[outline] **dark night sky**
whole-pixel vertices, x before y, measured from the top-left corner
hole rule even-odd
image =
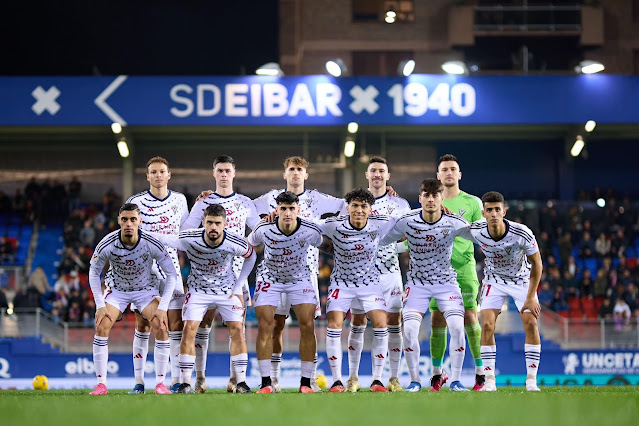
[[[9,0],[4,8],[0,36],[0,75],[93,75],[96,68],[103,75],[229,75],[252,74],[259,65],[272,61],[278,62],[278,0],[182,0],[129,1],[115,0],[19,1]]]

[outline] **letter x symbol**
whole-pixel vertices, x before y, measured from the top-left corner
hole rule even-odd
[[[31,108],[35,114],[40,115],[46,110],[48,112],[52,115],[54,115],[60,110],[61,106],[56,100],[61,92],[55,86],[51,86],[46,92],[40,85],[37,88],[33,90],[32,95],[36,100],[36,101]]]
[[[364,90],[358,85],[355,85],[349,92],[354,100],[348,107],[356,114],[360,114],[364,110],[365,110],[372,115],[379,109],[379,106],[374,99],[378,96],[379,92],[374,86],[370,85]]]

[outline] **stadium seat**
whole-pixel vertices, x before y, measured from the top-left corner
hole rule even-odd
[[[595,308],[598,312],[601,307],[605,298],[606,297],[596,297],[595,300]]]
[[[579,298],[575,297],[571,297],[573,298],[569,298],[568,301],[569,308],[572,312],[572,310],[577,310],[581,311],[581,304]]]
[[[571,310],[567,312],[569,313],[568,317],[572,319],[583,319],[584,317],[584,313],[580,310]]]

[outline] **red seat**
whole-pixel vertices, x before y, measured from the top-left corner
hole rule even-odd
[[[581,310],[581,306],[580,301],[578,298],[574,297],[573,298],[569,298],[568,302],[570,310]]]
[[[587,319],[597,319],[598,317],[598,311],[594,310],[586,310],[585,313]]]
[[[584,315],[582,311],[580,310],[570,310],[569,313],[569,318],[576,319],[583,319]]]
[[[601,308],[602,305],[605,298],[606,297],[596,297],[595,300],[595,307],[597,311]]]
[[[558,315],[564,318],[568,318],[569,316],[569,311],[557,311]]]
[[[595,302],[593,298],[587,297],[582,297],[581,299],[581,303],[584,311],[594,310],[595,308]]]

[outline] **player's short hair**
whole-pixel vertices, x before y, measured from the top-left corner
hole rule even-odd
[[[208,206],[207,207],[204,212],[204,217],[208,216],[223,217],[226,221],[226,209],[222,206],[218,204],[212,204]]]
[[[298,196],[294,193],[290,191],[286,191],[281,193],[277,196],[275,201],[277,205],[284,204],[299,204],[299,200]]]
[[[169,169],[169,163],[165,158],[158,156],[157,156],[150,158],[146,165],[147,169],[151,164],[155,163],[159,163],[163,164],[167,166],[167,169]]]
[[[213,162],[213,167],[215,170],[216,165],[220,163],[228,163],[232,164],[235,169],[235,163],[234,159],[230,156],[226,155],[222,155],[217,157],[216,157]]]
[[[302,157],[298,156],[290,156],[285,159],[283,164],[285,169],[286,169],[291,165],[295,165],[300,166],[304,168],[308,168],[309,164],[307,160]]]
[[[457,162],[458,166],[459,165],[459,161],[458,161],[457,157],[451,154],[445,154],[439,158],[437,165],[437,170],[439,167],[439,166],[442,162],[451,161]]]
[[[428,178],[423,181],[422,182],[419,189],[419,193],[434,194],[441,192],[443,192],[444,188],[443,184],[437,179],[432,178]]]
[[[375,203],[375,198],[369,190],[362,188],[356,188],[346,194],[344,198],[347,204],[349,204],[353,201],[357,201],[364,202],[371,206]]]
[[[498,203],[505,204],[505,200],[503,195],[501,193],[494,191],[489,191],[482,195],[481,199],[483,204],[484,203]]]
[[[387,164],[387,160],[384,158],[380,156],[371,156],[369,159],[368,164],[377,163]]]
[[[122,212],[127,211],[136,211],[139,215],[140,211],[140,210],[137,204],[133,203],[124,203],[119,210],[119,216]]]

